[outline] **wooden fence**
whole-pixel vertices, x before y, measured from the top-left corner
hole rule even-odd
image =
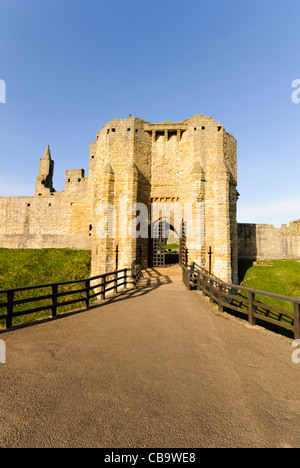
[[[183,281],[187,288],[200,291],[206,296],[208,296],[211,303],[217,304],[219,312],[223,312],[226,308],[234,311],[247,316],[250,324],[255,326],[257,319],[293,331],[295,339],[300,339],[300,299],[279,295],[224,282],[212,275],[194,262],[191,266],[182,266],[183,277]],[[275,299],[281,303],[283,308],[272,305],[266,303],[270,298]]]
[[[6,302],[0,302],[0,320],[4,320],[5,328],[8,329],[13,327],[13,319],[17,317],[50,312],[50,317],[56,317],[59,313],[59,309],[68,307],[76,304],[83,303],[86,309],[90,308],[93,300],[103,300],[107,298],[107,293],[111,291],[118,293],[121,287],[126,288],[131,284],[135,288],[141,276],[141,269],[139,265],[132,268],[128,268],[84,279],[17,288],[0,290],[0,298],[6,295]],[[74,299],[65,300],[64,298],[76,295]],[[39,307],[32,307],[33,304],[39,304]],[[24,307],[25,304],[29,304],[29,308]],[[6,312],[1,314],[1,309]]]

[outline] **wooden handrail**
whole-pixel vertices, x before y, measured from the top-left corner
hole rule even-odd
[[[141,266],[135,265],[131,268],[127,268],[87,278],[76,280],[21,287],[0,290],[0,295],[6,294],[6,302],[0,303],[0,308],[6,308],[5,314],[0,315],[0,320],[5,320],[5,329],[13,328],[13,318],[34,313],[50,310],[52,318],[56,317],[58,312],[58,308],[68,305],[84,302],[87,310],[91,307],[90,299],[100,296],[105,300],[106,293],[113,290],[117,295],[119,287],[126,286],[131,283],[136,288],[141,275]],[[33,291],[46,288],[51,289],[51,293],[38,296],[28,297],[16,299],[16,293]],[[44,300],[50,300],[49,304],[22,311],[15,311],[13,307]],[[84,282],[84,288],[64,291],[59,291],[59,287],[64,286],[70,286]],[[59,299],[79,293],[84,295],[76,299],[59,302]],[[102,280],[98,285],[91,284],[97,280]],[[94,289],[101,288],[101,291],[95,293]],[[114,283],[111,288],[106,286]]]
[[[221,312],[226,308],[248,315],[248,320],[251,325],[255,325],[257,319],[274,324],[293,331],[295,339],[300,339],[300,299],[268,292],[230,283],[224,282],[215,276],[210,274],[203,268],[195,263],[190,264],[192,265],[182,267],[183,273],[183,283],[190,289],[196,289],[202,292],[205,296],[209,296],[210,302],[218,304],[218,310]],[[263,296],[287,302],[293,305],[293,312],[263,303],[256,301],[256,295]],[[263,315],[259,312],[259,308],[267,313],[274,312],[289,319],[293,319],[293,323],[286,323]],[[248,298],[236,295],[240,291],[248,292]],[[241,308],[240,304],[247,304],[247,308]],[[240,305],[233,305],[234,301],[239,302]]]

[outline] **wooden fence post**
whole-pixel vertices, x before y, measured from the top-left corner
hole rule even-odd
[[[117,294],[118,282],[118,274],[116,271],[114,275],[115,282],[114,286],[115,292],[115,294]]]
[[[212,281],[210,277],[209,280],[209,300],[212,304],[213,302],[213,292],[212,288],[213,290]]]
[[[106,290],[106,276],[107,275],[103,276],[102,283],[103,289],[101,293],[102,295],[102,299],[105,300],[106,294],[105,296]]]
[[[191,271],[189,270],[187,270],[187,277],[186,275],[187,286],[188,290],[191,290]]]
[[[7,300],[6,313],[7,317],[6,318],[5,325],[6,329],[12,328],[12,321],[13,307],[14,295],[14,291],[8,291],[7,294]]]
[[[87,310],[89,308],[90,294],[90,279],[86,279],[88,280],[85,280],[85,298],[86,306]]]
[[[53,284],[52,287],[52,317],[56,317],[57,313],[57,300],[58,286],[57,284]]]
[[[218,310],[221,314],[222,313],[224,312],[222,303],[222,299],[223,285],[220,283],[218,283]]]
[[[294,303],[294,339],[296,340],[300,339],[300,304],[298,303]]]
[[[200,284],[200,273],[198,270],[197,275],[197,283],[196,287],[199,292],[201,287]]]
[[[251,292],[249,292],[249,308],[248,312],[249,318],[249,324],[253,326],[256,324],[256,320],[254,315],[255,311],[254,300],[255,302],[255,293]]]

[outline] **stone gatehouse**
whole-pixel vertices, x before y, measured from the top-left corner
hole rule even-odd
[[[197,115],[180,122],[151,123],[132,116],[127,119],[116,119],[106,124],[96,135],[96,141],[90,144],[89,155],[89,174],[86,178],[83,169],[71,169],[66,172],[65,190],[58,192],[53,188],[53,176],[54,164],[48,146],[40,164],[34,197],[0,197],[0,246],[11,248],[61,248],[92,249],[92,275],[112,271],[116,268],[130,267],[137,261],[145,268],[150,265],[159,266],[161,261],[162,248],[170,232],[178,238],[182,256],[208,269],[211,263],[211,272],[226,282],[237,282],[238,244],[236,214],[237,192],[237,155],[235,138],[226,132],[222,124],[202,115]]]

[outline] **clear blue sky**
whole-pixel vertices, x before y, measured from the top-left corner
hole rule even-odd
[[[0,195],[33,195],[39,160],[49,143],[55,164],[54,185],[57,190],[64,190],[65,169],[84,168],[87,172],[89,144],[104,124],[115,118],[126,118],[131,114],[152,122],[166,120],[181,121],[195,114],[208,115],[221,122],[238,140],[238,189],[241,195],[238,206],[238,221],[243,222],[264,222],[279,225],[300,217],[300,104],[292,104],[292,81],[300,78],[300,0],[253,0],[249,2],[241,0],[188,0],[184,2],[176,0],[116,0],[111,2],[98,0],[0,0],[0,79],[5,80],[7,88],[7,104],[0,104]]]

